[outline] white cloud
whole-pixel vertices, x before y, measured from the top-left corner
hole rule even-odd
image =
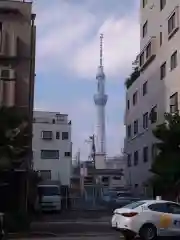
[[[135,58],[137,54],[139,49],[138,44],[139,46],[139,28],[136,17],[129,17],[122,19],[115,19],[111,18],[106,20],[99,30],[97,35],[88,43],[84,43],[83,47],[77,51],[76,59],[74,59],[74,69],[80,76],[87,77],[93,77],[97,66],[99,63],[99,34],[103,32],[105,37],[104,40],[104,63],[106,75],[108,75],[108,78],[113,77],[121,76],[127,74],[131,67],[131,63]]]
[[[69,69],[69,65],[71,64],[71,60],[75,53],[76,48],[82,45],[85,37],[89,32],[89,29],[93,28],[95,22],[95,18],[91,13],[85,12],[79,7],[73,7],[73,5],[68,4],[61,1],[59,5],[55,5],[50,9],[46,9],[38,15],[37,16],[37,31],[39,31],[37,42],[37,66],[40,70],[45,71],[49,71],[53,72],[66,67],[66,70]],[[58,11],[60,7],[61,11]]]
[[[99,35],[101,32],[105,34],[104,47],[104,59],[105,70],[108,78],[120,76],[128,73],[131,68],[131,63],[139,51],[139,31],[138,18],[136,14],[129,16],[114,18],[110,16],[106,19],[99,19],[98,16],[90,12],[84,6],[71,4],[60,2],[59,6],[53,7],[37,14],[37,29],[39,29],[39,35],[37,43],[37,67],[43,71],[58,71],[61,69],[70,70],[79,77],[90,79],[93,79],[99,60]],[[97,34],[90,34],[95,30]],[[49,12],[53,12],[53,16]]]

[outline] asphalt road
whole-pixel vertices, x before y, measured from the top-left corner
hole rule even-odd
[[[114,231],[112,230],[109,222],[100,222],[88,221],[84,221],[64,222],[57,222],[50,221],[52,222],[36,222],[32,223],[31,227],[31,231],[34,232],[47,232],[60,235],[65,234],[71,233],[72,234],[78,234],[96,233],[114,233]]]
[[[107,236],[99,234],[97,235],[82,236],[84,235],[80,236],[68,236],[53,238],[33,238],[33,240],[117,240],[122,238],[122,240],[123,240],[123,237],[121,237],[117,235],[105,235]],[[23,238],[25,239],[21,239],[24,240],[29,240],[29,238]]]

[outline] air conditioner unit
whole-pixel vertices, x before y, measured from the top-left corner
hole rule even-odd
[[[6,68],[0,70],[0,79],[5,80],[15,80],[15,70],[13,69],[7,69],[9,68],[5,69]]]

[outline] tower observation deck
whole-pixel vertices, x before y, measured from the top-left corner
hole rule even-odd
[[[97,117],[96,136],[96,152],[100,154],[106,154],[106,145],[105,141],[106,137],[105,131],[106,133],[105,124],[105,108],[108,98],[108,97],[105,93],[105,77],[103,65],[102,61],[103,59],[103,49],[102,45],[103,41],[103,34],[101,34],[100,37],[100,65],[98,66],[97,75],[96,73],[97,87],[97,92],[98,93],[94,94],[94,102],[97,109]]]

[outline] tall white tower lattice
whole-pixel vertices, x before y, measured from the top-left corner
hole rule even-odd
[[[105,106],[107,102],[108,97],[105,93],[105,76],[103,68],[103,45],[102,47],[103,41],[103,34],[101,34],[100,37],[100,64],[96,75],[97,83],[97,92],[94,96],[94,102],[96,106],[97,110],[97,119],[96,138],[96,152],[102,154],[106,154],[105,131]]]

